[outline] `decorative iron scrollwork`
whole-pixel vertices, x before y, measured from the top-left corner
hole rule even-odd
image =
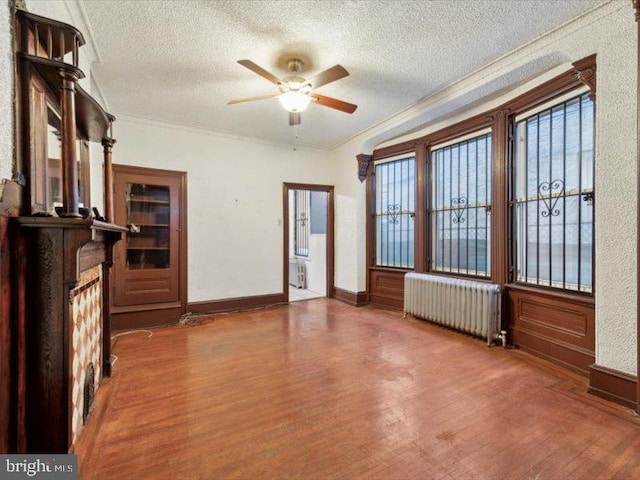
[[[300,217],[296,219],[297,223],[298,221],[301,227],[305,227],[306,225],[307,218],[305,212],[300,212]]]
[[[396,225],[400,223],[399,216],[401,212],[401,205],[399,204],[389,204],[387,208],[387,215],[389,215],[389,223],[392,224]]]
[[[457,224],[466,222],[463,216],[464,212],[468,205],[468,199],[465,195],[461,197],[451,199],[451,203],[452,207],[456,207],[458,208],[451,211],[454,213],[453,223]]]
[[[561,212],[556,207],[557,203],[564,192],[564,182],[558,178],[549,182],[541,182],[538,186],[538,192],[544,203],[546,210],[542,210],[541,213],[542,217],[558,216]],[[558,195],[554,198],[553,198],[554,194]],[[544,196],[548,193],[548,196]]]
[[[593,206],[594,202],[594,192],[587,192],[582,195],[582,200],[586,202],[588,206]]]

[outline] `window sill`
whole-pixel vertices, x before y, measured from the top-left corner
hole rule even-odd
[[[537,287],[520,284],[510,283],[505,286],[505,290],[528,293],[544,296],[550,298],[588,305],[595,306],[595,297],[591,294],[578,292],[557,290],[549,287]]]
[[[381,271],[396,272],[401,273],[399,272],[405,273],[412,272],[415,270],[412,268],[392,267],[384,266],[378,266],[374,265],[370,267],[369,266],[370,270]]]

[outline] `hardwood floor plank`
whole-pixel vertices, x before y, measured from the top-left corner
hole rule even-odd
[[[399,313],[371,308],[355,308],[335,300],[318,299],[258,311],[196,318],[196,325],[154,329],[151,338],[143,332],[115,338],[112,352],[120,358],[113,368],[113,377],[102,384],[90,422],[76,446],[82,479],[284,479],[368,479],[615,478],[637,478],[640,473],[640,421],[631,411],[587,394],[586,379],[516,350],[489,348],[481,341],[416,320],[403,320]]]

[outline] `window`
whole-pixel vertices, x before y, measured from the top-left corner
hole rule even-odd
[[[512,164],[513,172],[514,245],[516,278],[518,282],[585,292],[591,292],[593,287],[593,212],[594,190],[593,178],[595,130],[595,105],[587,93],[573,94],[569,96],[515,118],[515,138]]]
[[[308,257],[309,253],[309,232],[310,228],[309,209],[310,204],[309,197],[309,191],[301,190],[294,190],[294,211],[295,217],[294,240],[294,252],[296,256]]]
[[[432,258],[431,270],[484,277],[490,277],[490,216],[491,194],[491,133],[477,132],[466,139],[459,139],[445,145],[435,146],[431,152],[431,177],[432,207],[431,223]]]
[[[381,266],[404,268],[414,268],[414,223],[415,201],[415,156],[411,155],[386,161],[375,165],[375,206],[376,232],[376,265]]]

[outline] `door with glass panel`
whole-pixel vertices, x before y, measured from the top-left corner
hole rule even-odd
[[[119,244],[115,260],[114,307],[136,306],[154,304],[158,307],[169,308],[181,306],[182,301],[180,284],[181,274],[186,265],[181,265],[181,251],[184,247],[181,240],[182,222],[182,192],[185,173],[116,165],[114,169],[114,193],[116,223],[127,227],[129,231],[125,240]]]

